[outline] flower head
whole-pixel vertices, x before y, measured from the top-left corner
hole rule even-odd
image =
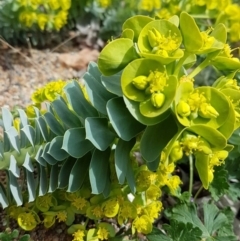
[[[152,221],[149,217],[148,215],[143,215],[139,217],[138,217],[134,220],[132,224],[133,226],[137,231],[137,232],[141,233],[146,234],[150,233],[152,230]]]
[[[71,241],[83,241],[84,239],[85,234],[84,230],[78,230],[72,234],[73,238],[73,240]]]
[[[32,211],[26,211],[28,212],[23,212],[19,214],[17,219],[18,223],[19,226],[23,229],[27,231],[34,229],[37,225],[38,223],[38,219],[39,219],[37,215],[37,214]]]
[[[103,227],[99,227],[98,231],[97,232],[98,239],[103,240],[107,240],[109,235],[109,233],[107,229]]]
[[[56,217],[58,220],[58,222],[65,222],[67,219],[67,212],[65,211],[60,211],[58,212],[57,213]]]
[[[112,217],[116,216],[119,210],[119,204],[117,198],[111,198],[109,199],[103,203],[102,207],[104,215],[107,217]]]

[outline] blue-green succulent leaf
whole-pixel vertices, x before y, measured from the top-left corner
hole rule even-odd
[[[84,157],[77,159],[70,173],[69,181],[68,186],[68,192],[74,192],[79,190],[83,184],[86,177],[87,176],[91,158],[90,157],[89,155],[85,155]]]
[[[48,179],[49,181],[48,177],[47,170],[44,166],[40,165],[39,164],[39,169],[40,173],[39,178],[39,196],[42,196],[46,194],[48,189],[47,190],[48,184]]]
[[[104,151],[100,151],[96,149],[95,150],[93,153],[89,169],[89,176],[93,194],[99,194],[103,192],[105,188],[107,182],[108,176],[108,172],[110,153],[111,153],[110,148],[109,148]]]
[[[8,172],[9,178],[9,187],[13,197],[17,205],[17,206],[21,206],[23,202],[22,192],[19,185],[16,177],[10,172]]]
[[[63,123],[69,128],[79,127],[82,125],[79,118],[70,110],[69,109],[66,104],[62,98],[61,98],[54,100],[52,103],[52,105],[57,114]]]
[[[101,82],[100,75],[99,77],[100,81],[99,81],[90,74],[92,73],[88,73],[88,72],[84,74],[83,79],[85,80],[86,90],[87,88],[87,93],[92,104],[97,110],[103,114],[107,115],[106,106],[107,101],[112,98],[116,97],[117,96],[107,91]]]
[[[147,162],[151,162],[156,160],[159,156],[159,161],[160,159],[160,155],[163,150],[166,146],[167,144],[177,132],[178,128],[174,119],[171,115],[163,121],[155,125],[147,127],[143,135],[140,146],[140,151],[143,157]]]
[[[85,128],[74,128],[67,130],[64,135],[62,149],[64,150],[70,155],[76,158],[79,158],[85,155],[86,153],[94,148],[93,144],[88,140],[86,139],[86,135]]]
[[[69,157],[63,164],[60,170],[58,180],[58,187],[60,188],[64,188],[68,186],[69,181],[69,177],[72,169],[76,161],[76,159],[72,157]]]
[[[50,175],[49,186],[48,192],[52,193],[53,192],[57,189],[58,185],[58,179],[59,167],[58,163],[52,166],[51,167]]]
[[[56,137],[51,141],[50,146],[48,151],[48,155],[49,154],[54,158],[59,161],[62,161],[66,159],[69,155],[66,151],[62,149],[63,140],[63,136],[60,136]]]
[[[58,161],[48,153],[50,147],[50,143],[48,142],[44,147],[43,151],[41,155],[41,156],[45,161],[51,165],[55,165]]]
[[[134,119],[126,107],[122,97],[120,97],[109,100],[107,104],[107,109],[109,118],[114,129],[120,138],[126,141],[130,140],[142,131],[144,130],[145,126],[137,121],[138,120]]]
[[[2,118],[4,130],[7,130],[12,127],[13,123],[13,117],[10,111],[6,108],[2,108]]]
[[[134,138],[129,141],[125,141],[121,139],[118,141],[115,152],[115,167],[117,176],[120,184],[124,184],[127,173],[127,168],[129,167],[128,162],[130,162],[130,152],[134,145],[136,141],[135,138]]]
[[[88,102],[84,96],[82,89],[80,87],[79,83],[76,81],[72,81],[71,83],[67,84],[64,88],[67,99],[70,104],[75,112],[78,116],[84,119],[88,117],[94,117],[98,116],[98,113],[96,109]]]
[[[58,122],[56,118],[52,113],[48,112],[47,111],[44,115],[44,117],[46,121],[47,124],[54,134],[55,133],[57,135],[62,136],[64,133],[64,129],[62,125]]]
[[[111,145],[114,140],[115,136],[116,137],[114,133],[109,130],[108,124],[108,120],[106,118],[102,118],[88,117],[90,118],[86,118],[85,122],[86,134],[86,139],[87,139],[92,142],[93,145],[98,149],[102,151],[106,150],[107,149],[109,145]]]
[[[12,154],[10,157],[10,161],[9,170],[15,177],[19,178],[20,176],[20,170],[17,164],[17,162],[14,156]]]
[[[25,125],[21,130],[24,132],[27,138],[33,147],[34,147],[36,135],[35,130],[32,126],[28,125]]]

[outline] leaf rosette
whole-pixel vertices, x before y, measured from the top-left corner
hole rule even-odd
[[[213,128],[217,129],[224,125],[229,115],[230,109],[230,104],[228,100],[224,94],[212,87],[199,87],[194,89],[193,83],[189,82],[181,82],[178,88],[173,108],[179,122],[184,126],[191,126],[197,124],[204,124]],[[229,131],[232,132],[232,129]]]
[[[144,27],[140,33],[138,40],[138,46],[141,56],[147,58],[156,60],[165,65],[170,63],[177,59],[183,58],[183,50],[179,49],[182,42],[182,38],[181,33],[177,26],[170,22],[166,20],[156,20],[148,23]]]
[[[138,59],[131,62],[124,70],[122,74],[121,81],[122,90],[125,97],[136,102],[140,103],[134,107],[139,108],[141,114],[146,117],[150,118],[154,118],[159,116],[166,112],[170,107],[174,99],[176,91],[177,85],[177,80],[175,76],[168,76],[164,68],[158,61],[149,59]]]

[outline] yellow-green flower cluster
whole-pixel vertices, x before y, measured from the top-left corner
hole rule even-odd
[[[236,42],[240,40],[240,5],[238,4],[229,4],[224,10],[228,20],[229,28],[230,41],[232,42]]]
[[[63,89],[64,87],[67,83],[67,81],[60,80],[56,80],[56,81],[49,82],[49,83],[42,87],[38,89],[33,93],[31,97],[33,104],[26,107],[26,112],[28,116],[32,118],[35,117],[35,113],[34,108],[35,107],[41,108],[41,104],[46,101],[53,101],[58,96],[62,96],[63,94]]]
[[[22,25],[30,29],[34,25],[38,26],[42,30],[50,30],[54,29],[58,31],[65,25],[66,25],[68,16],[68,12],[71,6],[71,0],[16,0],[20,6],[19,20]]]
[[[107,8],[111,6],[112,1],[110,0],[97,0],[97,4],[102,8]]]
[[[141,0],[139,4],[139,9],[142,10],[150,12],[156,9],[160,9],[161,5],[161,0]]]

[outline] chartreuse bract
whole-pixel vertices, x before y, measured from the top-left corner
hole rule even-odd
[[[174,16],[168,20],[155,19],[143,16],[135,16],[127,20],[123,25],[123,32],[120,38],[110,41],[101,52],[97,63],[90,63],[87,71],[83,77],[83,85],[75,80],[53,82],[38,90],[32,96],[33,104],[24,111],[19,109],[19,120],[14,119],[10,112],[3,108],[2,115],[4,138],[0,148],[0,167],[7,172],[8,180],[7,185],[0,188],[0,203],[25,231],[32,229],[42,222],[47,229],[57,222],[65,222],[69,227],[68,232],[73,235],[73,240],[102,240],[111,239],[119,235],[108,220],[114,220],[117,227],[125,226],[128,236],[146,235],[153,232],[153,224],[164,207],[160,199],[164,193],[178,197],[182,195],[180,186],[183,182],[175,170],[179,161],[190,164],[189,196],[192,192],[193,160],[203,187],[207,190],[213,180],[216,167],[222,165],[233,147],[227,142],[240,123],[239,88],[234,78],[240,67],[240,62],[230,54],[230,48],[226,43],[226,28],[222,23],[204,32],[200,31],[193,18],[184,11],[179,17]],[[205,68],[211,65],[229,72],[229,75],[220,77],[212,86],[195,86],[194,77]],[[73,224],[75,214],[83,215],[82,224]],[[22,169],[25,178],[24,187],[17,184]],[[200,55],[203,62],[196,64],[195,60]],[[40,109],[45,102],[46,108]]]

